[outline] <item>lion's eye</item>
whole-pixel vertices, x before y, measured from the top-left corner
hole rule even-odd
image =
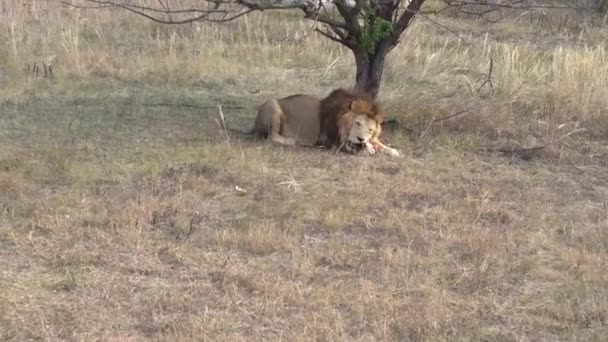
[[[370,132],[374,131],[370,128],[369,131]]]
[[[359,128],[361,125],[361,123],[357,121],[356,124]]]

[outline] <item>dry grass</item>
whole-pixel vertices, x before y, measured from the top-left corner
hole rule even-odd
[[[494,25],[455,17],[435,18],[457,30],[466,43],[421,18],[390,57],[380,100],[401,124],[385,136],[405,154],[404,158],[356,157],[272,145],[231,136],[230,144],[217,132],[217,103],[221,101],[229,125],[245,128],[251,124],[256,105],[266,98],[302,92],[324,95],[335,87],[352,85],[353,63],[349,53],[315,34],[298,43],[289,39],[304,34],[311,23],[290,14],[253,15],[226,25],[160,26],[118,11],[80,11],[45,2],[0,1],[0,40],[7,43],[0,51],[0,307],[0,340],[391,340],[602,341],[608,331],[608,201],[608,70],[605,27],[553,24],[527,17]],[[531,146],[547,142],[577,127],[586,129],[543,150],[529,159],[508,158],[486,150],[494,146]],[[26,67],[54,55],[54,79],[34,75]],[[493,88],[479,86],[493,57]],[[430,120],[464,109],[470,113],[429,125]],[[186,107],[158,104],[191,104]]]

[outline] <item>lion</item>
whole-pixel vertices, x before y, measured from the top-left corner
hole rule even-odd
[[[364,94],[339,89],[333,91],[324,99],[309,95],[301,94],[292,95],[279,99],[270,99],[259,106],[253,129],[248,132],[241,132],[264,138],[268,138],[275,143],[290,146],[294,145],[332,148],[338,146],[338,151],[344,147],[348,152],[356,152],[365,151],[370,154],[374,154],[379,151],[395,156],[399,155],[398,151],[381,143],[378,138],[381,132],[381,125],[383,121],[383,114],[380,110],[378,104],[370,97]]]
[[[350,152],[366,151],[370,154],[374,154],[378,151],[393,156],[401,155],[397,150],[382,143],[379,139],[382,129],[382,124],[384,120],[384,115],[378,103],[368,94],[352,90],[336,89],[321,101],[319,115],[320,127],[318,144],[328,147],[343,147]]]

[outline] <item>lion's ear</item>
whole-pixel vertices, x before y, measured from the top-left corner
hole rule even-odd
[[[357,101],[356,99],[352,101],[351,101],[349,106],[349,110],[352,111],[354,111],[356,109],[357,103],[356,105]]]

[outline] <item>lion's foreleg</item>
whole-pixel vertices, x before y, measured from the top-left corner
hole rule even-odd
[[[353,153],[353,151],[347,142],[348,136],[348,132],[347,127],[346,127],[348,123],[343,120],[347,119],[344,117],[340,119],[340,121],[338,125],[338,131],[336,144],[334,145],[336,152],[341,151],[345,151],[351,153]]]
[[[324,118],[320,118],[319,121],[319,134],[317,140],[316,145],[326,147],[330,147],[328,143],[328,138],[326,125],[326,121]]]
[[[377,150],[378,150],[382,153],[384,153],[396,157],[400,155],[399,151],[384,144],[377,138],[372,138],[371,142]]]

